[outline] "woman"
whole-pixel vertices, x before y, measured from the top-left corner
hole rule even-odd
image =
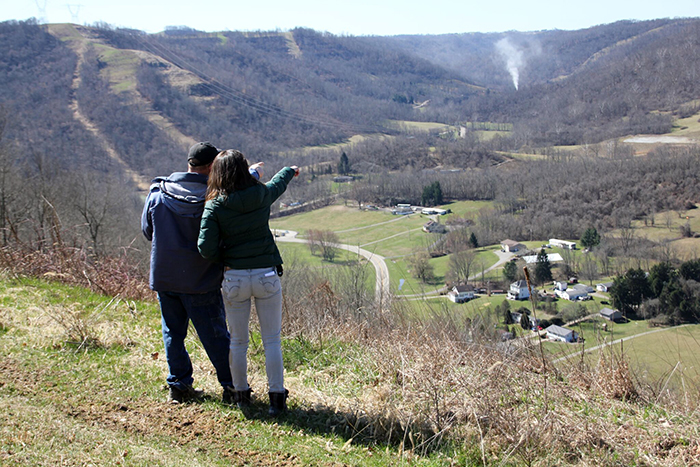
[[[251,391],[247,378],[247,352],[249,340],[248,326],[251,308],[251,298],[254,297],[264,349],[270,401],[269,415],[275,416],[286,410],[287,391],[284,386],[281,344],[281,326],[282,304],[281,285],[277,270],[281,270],[282,259],[268,225],[271,204],[284,192],[289,181],[300,172],[296,166],[282,168],[266,185],[258,181],[249,173],[248,162],[241,152],[234,150],[221,151],[214,161],[209,176],[205,207],[198,242],[199,253],[205,258],[223,262],[226,267],[222,290],[231,337],[229,358],[234,387],[234,399],[240,408],[251,403]]]

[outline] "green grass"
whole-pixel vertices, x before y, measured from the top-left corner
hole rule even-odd
[[[599,317],[568,327],[574,330],[585,339],[585,345],[560,343],[547,341],[544,348],[551,354],[561,357],[574,353],[580,353],[581,348],[589,348],[605,344],[618,339],[626,338],[649,331],[650,330],[646,321],[642,321],[636,320],[625,323],[612,323]],[[595,312],[595,309],[590,308],[590,312]],[[604,323],[607,330],[603,330]]]
[[[307,230],[311,229],[324,230],[340,231],[352,228],[366,226],[397,218],[386,211],[361,211],[356,208],[339,205],[333,205],[312,211],[269,220],[271,229],[282,229],[298,231],[303,234]]]
[[[472,129],[475,131],[489,131],[508,132],[512,131],[513,125],[510,123],[479,122],[478,122],[466,122],[465,124],[468,129]]]
[[[700,238],[683,238],[680,232],[680,227],[687,223],[689,224],[693,232],[700,232],[700,210],[695,209],[680,212],[681,216],[675,211],[660,212],[654,215],[654,225],[652,226],[649,219],[646,226],[643,220],[636,220],[631,223],[633,237],[638,239],[643,238],[658,242],[668,242],[674,253],[680,258],[685,260],[697,257],[700,253]],[[623,233],[619,230],[614,230],[609,235],[618,237]]]
[[[411,267],[408,261],[408,257],[394,257],[386,258],[386,262],[390,275],[390,280],[393,289],[397,295],[412,295],[430,292],[445,286],[445,278],[449,264],[449,255],[438,257],[429,260],[434,269],[434,279],[426,283],[422,283],[420,280],[413,277],[410,272]],[[472,272],[469,274],[473,276],[478,274],[479,277],[473,282],[481,282],[481,264],[486,269],[492,265],[497,261],[497,257],[492,251],[498,247],[490,247],[485,249],[481,248],[477,250],[477,254],[472,266]],[[490,271],[484,274],[485,280],[493,280],[497,278],[500,273],[496,271]],[[398,289],[400,279],[404,279],[404,284],[400,292]]]
[[[276,421],[265,417],[266,405],[256,405],[246,412],[220,404],[220,389],[202,347],[194,337],[187,340],[195,368],[195,383],[206,391],[207,397],[200,403],[173,406],[164,403],[166,367],[163,354],[158,307],[155,302],[120,302],[80,289],[37,280],[0,280],[0,320],[5,330],[0,336],[0,351],[2,355],[0,397],[0,457],[2,465],[226,465],[248,463],[259,465],[328,465],[336,462],[346,465],[390,465],[401,461],[398,447],[363,442],[361,437],[353,437],[345,413],[306,404],[300,384],[307,383],[316,391],[340,385],[350,398],[379,377],[363,365],[362,347],[330,339],[309,341],[300,336],[282,340],[289,382],[297,392],[290,402],[290,413]],[[49,315],[60,316],[68,306],[95,318],[96,332],[102,345],[79,348],[65,341],[65,334]],[[256,385],[265,374],[258,334],[254,332],[251,347],[251,376]],[[412,465],[450,465],[444,453],[437,452],[425,457],[413,456]],[[263,400],[264,390],[255,394]],[[113,304],[102,313],[106,303]]]
[[[271,220],[270,224],[273,229],[298,231],[302,238],[308,229],[331,230],[337,233],[341,243],[356,245],[386,257],[409,255],[418,249],[423,249],[435,239],[420,230],[429,218],[418,213],[408,216],[396,216],[387,211],[362,211],[354,207],[339,205],[333,205],[314,211]],[[479,210],[493,204],[489,202],[470,201],[447,204],[441,207],[451,209],[455,215],[463,215],[475,216]],[[450,215],[440,217],[441,222],[446,222]]]
[[[685,136],[697,138],[700,137],[700,113],[698,113],[689,117],[677,120],[673,125],[672,134],[679,136]],[[694,102],[689,104],[697,104],[698,100]]]
[[[312,255],[307,245],[295,243],[277,242],[278,246],[284,262],[287,267],[291,265],[296,268],[310,268],[317,271],[319,274],[329,276],[331,270],[342,268],[355,263],[358,259],[357,255],[346,250],[339,249],[336,257],[333,262],[329,262],[318,256]],[[367,290],[373,293],[376,285],[376,271],[370,264],[366,264],[367,270],[366,286]]]
[[[681,391],[697,391],[700,386],[700,325],[693,325],[670,328],[649,328],[646,321],[632,321],[621,324],[608,324],[608,332],[601,330],[603,319],[583,324],[573,327],[578,332],[582,332],[586,338],[585,348],[590,348],[623,338],[623,344],[617,343],[613,347],[617,359],[622,353],[628,361],[635,375],[641,381],[659,388],[666,384],[669,389]],[[558,356],[574,354],[571,361],[578,359],[582,348],[581,344],[569,344],[546,342],[545,347],[549,353]],[[601,358],[610,358],[610,346],[586,353],[584,359],[593,366]],[[651,331],[657,331],[645,335],[641,335]]]
[[[338,143],[326,144],[315,146],[309,146],[295,149],[293,152],[295,153],[300,151],[305,154],[311,154],[318,151],[326,151],[329,149],[334,149],[341,150],[349,148],[358,143],[370,139],[389,139],[394,137],[381,134],[369,134],[367,135],[353,135],[345,141]],[[285,153],[281,153],[283,157]]]
[[[491,201],[457,201],[439,206],[444,209],[450,209],[454,215],[464,217],[464,216],[475,217],[481,209],[493,207],[494,203]],[[450,215],[448,215],[446,219],[449,219]]]
[[[624,351],[634,369],[639,369],[638,373],[644,375],[644,379],[651,382],[656,382],[668,379],[672,388],[697,391],[700,386],[700,324],[670,329],[666,331],[647,335],[624,342]]]

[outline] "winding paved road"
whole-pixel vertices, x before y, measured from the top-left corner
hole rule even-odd
[[[382,305],[390,299],[390,291],[389,272],[384,257],[354,245],[342,244],[338,244],[337,247],[354,253],[362,256],[372,263],[375,269],[376,282],[375,291],[375,300],[377,304]],[[308,240],[297,238],[297,232],[293,231],[285,230],[284,235],[276,236],[277,241],[296,243],[308,243]]]
[[[337,247],[354,253],[362,256],[372,263],[375,269],[376,282],[375,289],[375,302],[380,305],[388,302],[392,296],[390,286],[389,273],[387,265],[384,257],[361,247],[356,245],[342,244],[338,244]],[[302,243],[309,243],[306,239],[297,238],[298,232],[289,230],[275,229],[275,232],[281,232],[275,235],[276,239],[281,242]],[[498,258],[497,262],[482,272],[486,273],[509,261],[514,256],[513,253],[504,252],[500,250],[494,251]],[[440,294],[440,289],[417,294],[411,294],[401,295],[401,298],[414,298],[436,296]],[[377,243],[393,237],[406,234],[406,231],[392,236],[370,242],[363,245],[365,246]],[[373,225],[344,230],[338,232],[344,232],[362,229],[372,227],[379,224],[373,224]],[[474,280],[483,273],[480,272],[469,277],[469,280]],[[380,223],[383,224],[400,220],[401,218],[400,218]]]

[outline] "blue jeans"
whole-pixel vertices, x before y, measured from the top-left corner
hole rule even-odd
[[[221,292],[218,290],[202,294],[191,294],[171,292],[158,292],[162,319],[162,332],[169,373],[167,380],[169,385],[181,388],[193,385],[193,367],[184,342],[187,334],[190,319],[205,350],[216,371],[218,380],[223,387],[232,386],[232,379],[229,366],[229,353],[230,337],[227,327]]]
[[[273,267],[266,268],[235,270],[226,270],[222,287],[227,319],[231,333],[230,361],[235,390],[242,391],[249,389],[247,377],[247,353],[249,342],[249,321],[251,310],[251,301],[253,297],[258,318],[265,355],[265,361],[269,392],[284,393],[283,365],[281,345],[282,296],[280,279]]]

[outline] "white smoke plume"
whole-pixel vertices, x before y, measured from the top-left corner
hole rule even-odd
[[[507,69],[512,79],[515,89],[517,90],[519,86],[519,70],[523,65],[523,51],[516,48],[514,44],[510,42],[509,38],[505,37],[496,43],[496,48],[499,53],[505,60]]]

